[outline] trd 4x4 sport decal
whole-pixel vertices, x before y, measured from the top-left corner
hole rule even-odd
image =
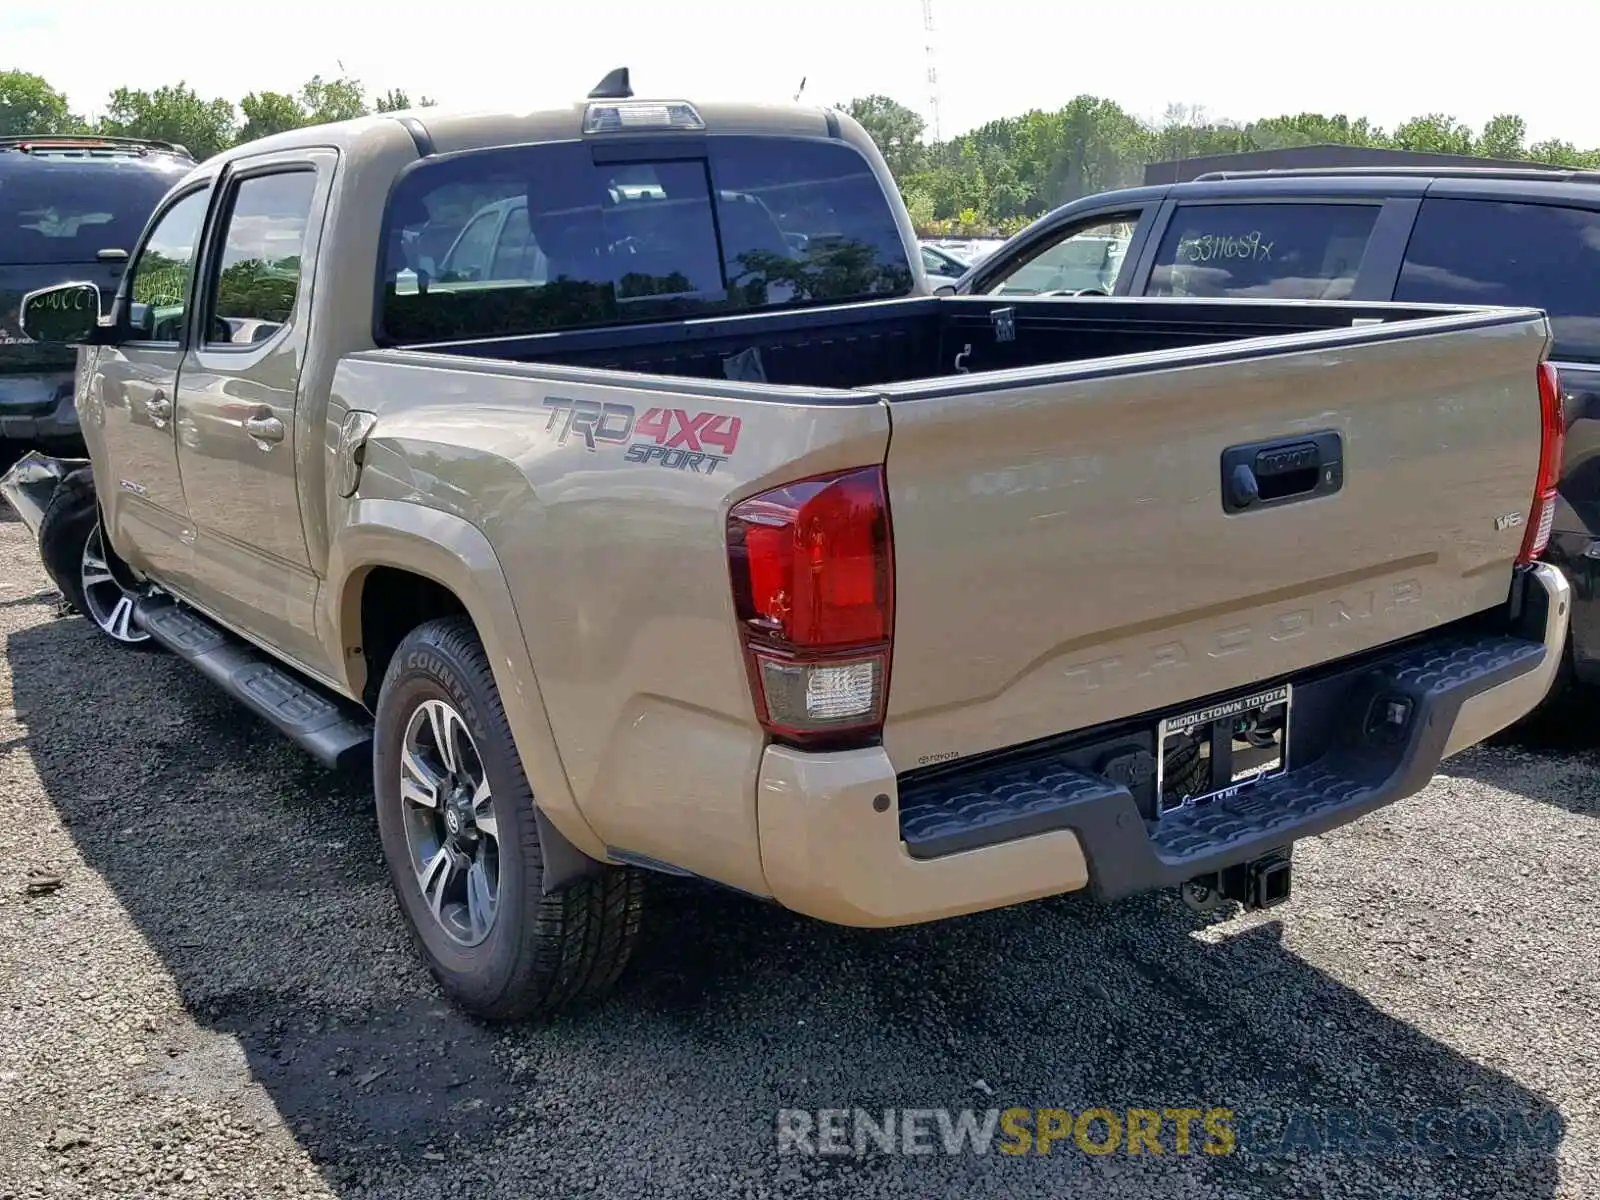
[[[549,397],[542,403],[550,412],[544,432],[556,434],[557,445],[566,445],[570,438],[579,438],[588,451],[594,452],[602,445],[626,445],[625,460],[632,463],[711,474],[735,452],[742,423],[740,418],[722,414],[653,407],[638,415],[633,405]]]

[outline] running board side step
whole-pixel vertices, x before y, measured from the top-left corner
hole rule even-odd
[[[204,676],[329,768],[355,767],[370,759],[374,729],[370,718],[361,708],[306,680],[270,656],[165,594],[150,594],[135,604],[134,621],[155,641],[199,670]]]

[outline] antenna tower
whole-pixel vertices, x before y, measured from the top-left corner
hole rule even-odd
[[[938,145],[942,143],[940,123],[940,92],[937,73],[933,0],[921,0],[925,39],[926,73],[929,92],[929,112],[934,144]]]

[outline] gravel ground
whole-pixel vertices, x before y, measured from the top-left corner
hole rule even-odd
[[[173,661],[104,645],[80,618],[60,619],[21,523],[0,523],[0,766],[0,1198],[129,1196],[528,1197],[1015,1196],[1595,1197],[1600,1194],[1600,982],[1598,755],[1575,742],[1499,745],[1458,757],[1424,794],[1298,849],[1294,902],[1269,914],[1205,920],[1165,895],[1105,908],[1071,897],[924,929],[872,933],[829,928],[747,900],[673,883],[658,888],[643,951],[613,1002],[544,1027],[484,1029],[449,1009],[411,952],[387,884],[363,786],[331,777]],[[1067,1143],[1047,1155],[818,1158],[776,1153],[777,1109],[1024,1106],[1273,1109],[1321,1114],[1346,1107],[1401,1123],[1431,1108],[1549,1116],[1554,1145],[1437,1154],[1269,1153],[1088,1156]]]

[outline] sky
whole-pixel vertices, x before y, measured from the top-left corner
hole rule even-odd
[[[0,0],[0,68],[35,71],[66,92],[75,110],[95,116],[112,86],[151,88],[182,79],[204,96],[236,100],[253,90],[292,91],[313,74],[355,76],[373,93],[396,87],[455,107],[517,109],[580,99],[611,67],[628,65],[637,95],[787,101],[805,80],[804,100],[835,105],[868,93],[885,93],[931,117],[922,0],[436,0],[273,0],[263,5],[173,0],[149,7],[93,0],[46,4],[31,0]],[[1514,111],[1527,119],[1530,141],[1557,136],[1586,148],[1600,146],[1600,109],[1582,72],[1562,66],[1562,47],[1592,46],[1600,32],[1600,4],[1578,0],[1525,0],[1514,7],[1431,0],[1188,0],[1093,4],[1071,0],[1018,0],[992,5],[932,0],[941,133],[946,136],[1032,108],[1056,109],[1083,92],[1105,97],[1152,120],[1174,103],[1199,107],[1209,119],[1241,120],[1303,110],[1366,116],[1388,129],[1413,115],[1444,111],[1478,128],[1496,112]]]

